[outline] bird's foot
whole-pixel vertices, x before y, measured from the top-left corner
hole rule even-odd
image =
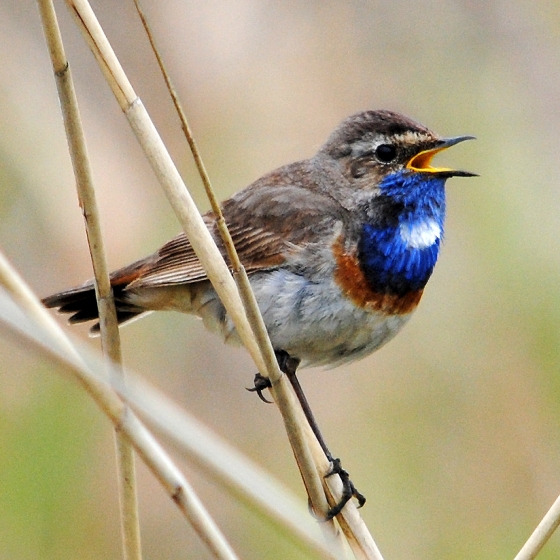
[[[342,482],[343,488],[342,495],[340,501],[327,512],[326,520],[330,520],[340,513],[348,501],[353,497],[358,501],[358,507],[360,508],[365,504],[366,500],[365,496],[358,491],[351,480],[347,471],[343,469],[339,458],[331,458],[331,469],[325,476],[325,478],[338,474]]]
[[[250,392],[256,392],[261,400],[266,403],[271,404],[273,402],[268,400],[264,397],[263,392],[264,390],[271,387],[271,383],[269,379],[263,376],[259,373],[257,373],[254,378],[254,387],[250,388],[245,388]]]
[[[281,371],[290,377],[294,376],[300,361],[299,359],[293,358],[286,352],[282,350],[275,352],[279,367]],[[273,402],[266,399],[263,394],[264,389],[270,388],[271,384],[270,380],[259,373],[257,373],[254,378],[254,387],[250,388],[246,388],[248,391],[257,393],[259,397],[263,402],[271,404]]]

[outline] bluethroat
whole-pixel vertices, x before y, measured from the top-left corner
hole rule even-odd
[[[328,458],[345,483],[345,497],[328,515],[335,516],[353,494],[362,504],[364,500],[324,443],[295,374],[298,366],[338,365],[366,356],[393,338],[406,323],[417,306],[437,260],[444,231],[446,179],[456,176],[469,177],[473,173],[431,166],[432,158],[440,151],[472,137],[442,138],[413,120],[396,113],[382,110],[361,112],[344,120],[312,158],[290,164],[268,173],[223,203],[223,214],[247,272],[282,370],[287,373]],[[219,334],[228,342],[238,342],[237,333],[185,235],[181,233],[154,253],[110,274],[120,324],[154,310],[173,310],[201,316],[206,327]],[[92,280],[83,285],[45,298],[43,304],[71,314],[70,323],[79,323],[99,318]],[[219,247],[223,246],[211,212],[203,216]],[[268,383],[257,375],[254,388],[260,392]]]

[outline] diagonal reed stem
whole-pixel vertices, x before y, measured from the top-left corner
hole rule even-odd
[[[113,424],[116,430],[123,434],[134,446],[138,454],[190,522],[200,537],[207,545],[215,558],[222,560],[237,560],[237,556],[206,510],[191,486],[156,440],[107,382],[92,373],[61,328],[0,251],[0,284],[34,324],[39,327],[45,346],[57,349],[50,356],[58,356],[59,363],[71,371],[74,377],[92,398]],[[105,364],[106,369],[113,369],[113,364]],[[113,381],[118,382],[118,376],[112,374]]]
[[[239,257],[223,215],[221,207],[215,194],[201,154],[177,94],[156,43],[148,22],[138,0],[134,0],[135,5],[180,121],[183,131],[215,216],[218,230],[222,239],[246,315],[268,370],[269,379],[275,388],[279,382],[282,374],[277,366],[276,357],[244,267]],[[290,414],[285,414],[286,406],[281,404],[288,397],[279,395],[277,390],[272,390],[273,397],[280,408],[300,472],[310,501],[316,512],[325,512],[329,507],[325,499],[320,474],[325,472],[315,463],[314,472],[310,472],[312,463],[316,462],[299,437],[290,437]]]
[[[113,387],[109,385],[101,360],[87,348],[71,340],[0,252],[0,298],[0,321],[3,333],[13,334],[28,352],[33,350],[57,364],[80,384],[118,429],[133,443],[135,450],[193,526],[215,557],[221,560],[234,560],[236,557],[188,483],[159,444],[131,410],[127,409]],[[289,532],[297,543],[314,557],[331,560],[335,557],[315,535],[315,526],[279,485],[254,464],[233,449],[190,416],[146,384],[130,375],[125,386],[119,376],[110,376],[111,381],[132,405],[141,411],[162,433],[166,433],[193,460],[222,487],[243,498]],[[9,294],[11,301],[4,294]]]
[[[515,556],[514,560],[534,560],[555,531],[560,525],[560,495],[550,508],[541,521],[517,555]]]
[[[222,213],[221,208],[215,195],[201,155],[182,106],[158,48],[148,22],[138,0],[134,0],[135,5],[180,121],[182,129],[191,150],[194,161],[202,181],[213,212],[216,216],[218,229],[225,247],[248,319],[266,364],[272,369],[275,376],[270,378],[273,387],[277,385],[279,380],[275,377],[278,372],[274,352],[246,271],[239,258]],[[300,472],[311,502],[317,511],[324,511],[323,493],[325,491],[330,508],[337,503],[340,488],[338,479],[333,477],[326,479],[324,476],[330,467],[323,454],[318,448],[315,434],[308,435],[316,470],[319,474],[320,480],[308,474],[305,464],[300,464],[301,458],[306,456],[307,450],[294,448],[299,444],[296,438],[290,437],[292,415],[286,412],[289,407],[283,400],[287,398],[286,394],[291,388],[281,391],[273,389],[272,393],[282,415]],[[353,503],[337,518],[343,532],[357,557],[381,559],[381,554],[357,510]],[[308,426],[307,418],[298,420]],[[316,504],[320,504],[320,509],[316,509]]]

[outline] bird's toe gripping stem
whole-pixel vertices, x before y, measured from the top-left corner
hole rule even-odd
[[[263,392],[264,390],[272,386],[270,380],[266,377],[263,376],[259,373],[257,373],[254,378],[254,386],[251,388],[246,388],[247,391],[252,392],[256,392],[261,400],[266,403],[271,404],[273,402],[268,400],[264,397]]]
[[[340,513],[348,501],[353,497],[358,501],[358,507],[361,507],[365,504],[366,500],[365,496],[358,491],[351,480],[347,471],[342,467],[340,459],[330,457],[331,464],[331,468],[325,476],[325,478],[338,474],[341,480],[343,487],[342,495],[340,501],[327,512],[326,520],[330,520]]]

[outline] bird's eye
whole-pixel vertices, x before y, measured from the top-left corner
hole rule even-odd
[[[375,156],[378,161],[386,164],[391,162],[395,159],[397,154],[397,150],[395,146],[391,144],[380,144],[375,150]]]

